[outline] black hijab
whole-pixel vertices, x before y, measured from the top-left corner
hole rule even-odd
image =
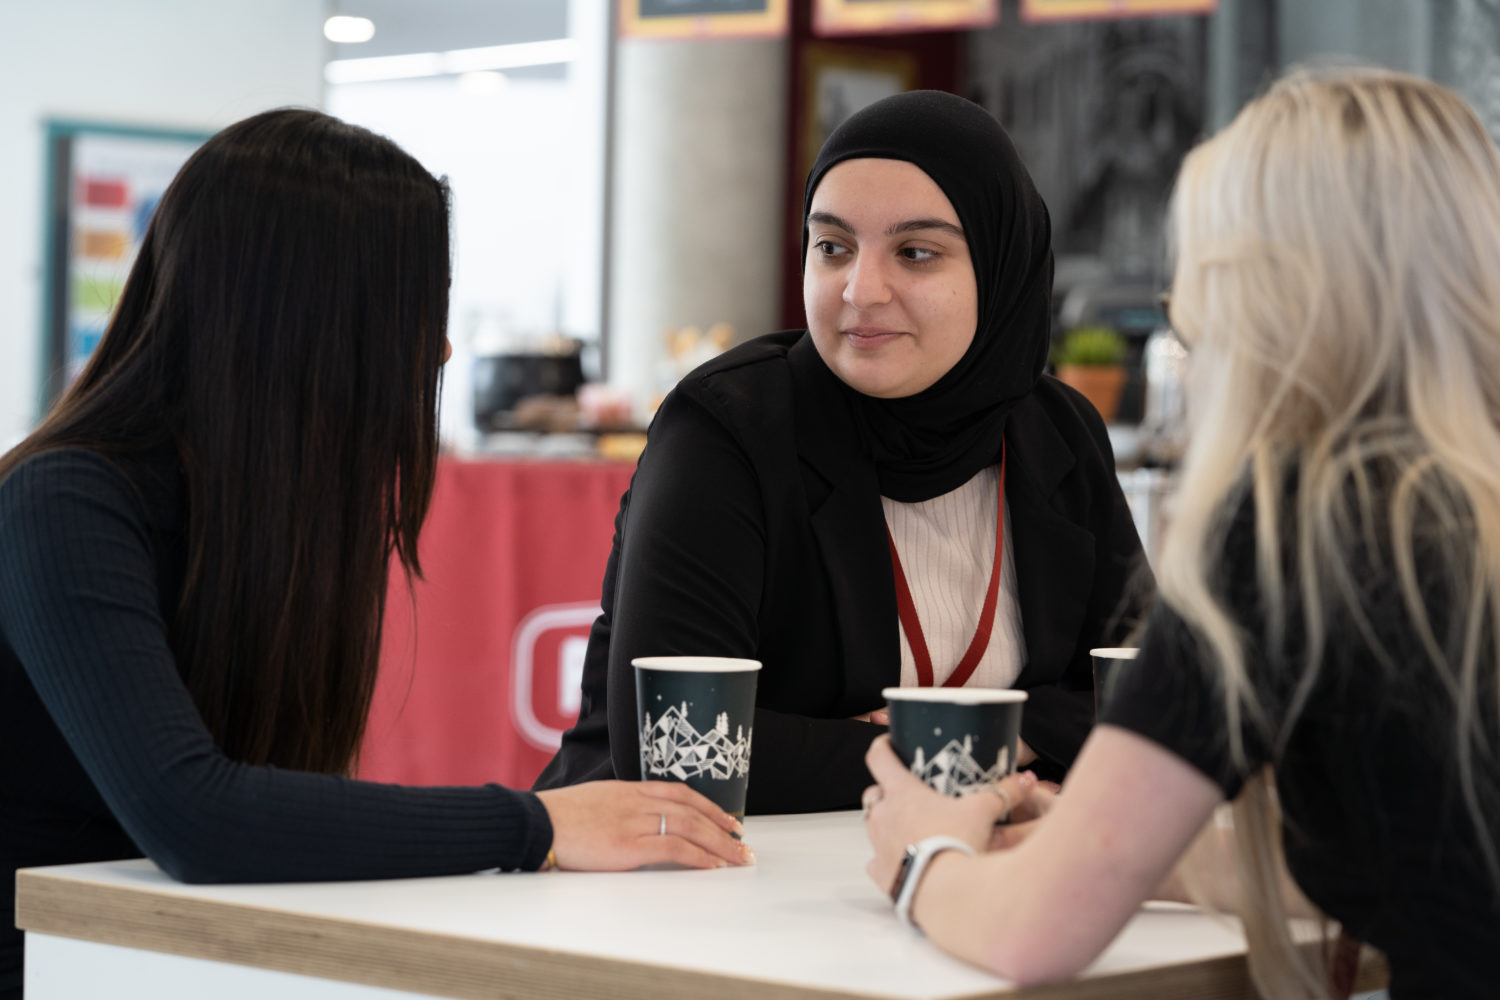
[[[854,114],[830,134],[810,172],[805,187],[801,256],[805,270],[808,236],[806,221],[815,189],[830,168],[848,159],[875,158],[908,161],[923,170],[941,189],[955,209],[967,240],[978,289],[978,324],[974,339],[962,358],[932,386],[910,397],[881,400],[861,393],[834,377],[850,400],[865,443],[876,464],[882,495],[907,503],[926,500],[958,488],[981,469],[999,461],[1001,436],[1009,412],[1039,381],[1048,355],[1053,264],[1048,211],[1007,135],[996,120],[980,106],[944,91],[914,91],[883,99]]]

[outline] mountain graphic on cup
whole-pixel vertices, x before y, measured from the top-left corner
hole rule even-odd
[[[1002,746],[997,753],[993,767],[986,769],[975,758],[973,751],[974,736],[966,734],[962,740],[952,739],[929,759],[921,746],[917,747],[910,766],[911,772],[943,795],[957,797],[998,781],[1010,773],[1009,746]]]
[[[687,720],[687,705],[685,701],[679,706],[671,706],[653,722],[650,712],[644,713],[640,741],[644,775],[684,780],[701,777],[725,781],[748,775],[751,732],[737,725],[734,739],[730,738],[727,712],[718,714],[714,728],[702,734]]]

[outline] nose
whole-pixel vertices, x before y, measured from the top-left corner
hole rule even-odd
[[[877,255],[859,254],[846,274],[846,282],[842,298],[845,303],[857,309],[865,309],[887,303],[891,297],[890,286],[883,261]]]

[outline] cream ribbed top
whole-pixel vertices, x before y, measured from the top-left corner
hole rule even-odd
[[[881,497],[883,512],[903,568],[932,661],[936,685],[950,676],[974,637],[992,570],[998,502],[999,466],[989,466],[951,492],[920,503],[904,503]],[[991,641],[967,687],[1010,687],[1027,661],[1020,610],[1016,597],[1016,575],[1011,545],[1011,520],[1007,504],[1001,583]],[[901,655],[901,686],[917,686],[915,663],[904,626],[900,631]]]

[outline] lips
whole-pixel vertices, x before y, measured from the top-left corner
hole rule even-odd
[[[864,327],[856,327],[843,330],[842,334],[852,346],[858,349],[873,350],[884,346],[904,336],[903,332]]]

